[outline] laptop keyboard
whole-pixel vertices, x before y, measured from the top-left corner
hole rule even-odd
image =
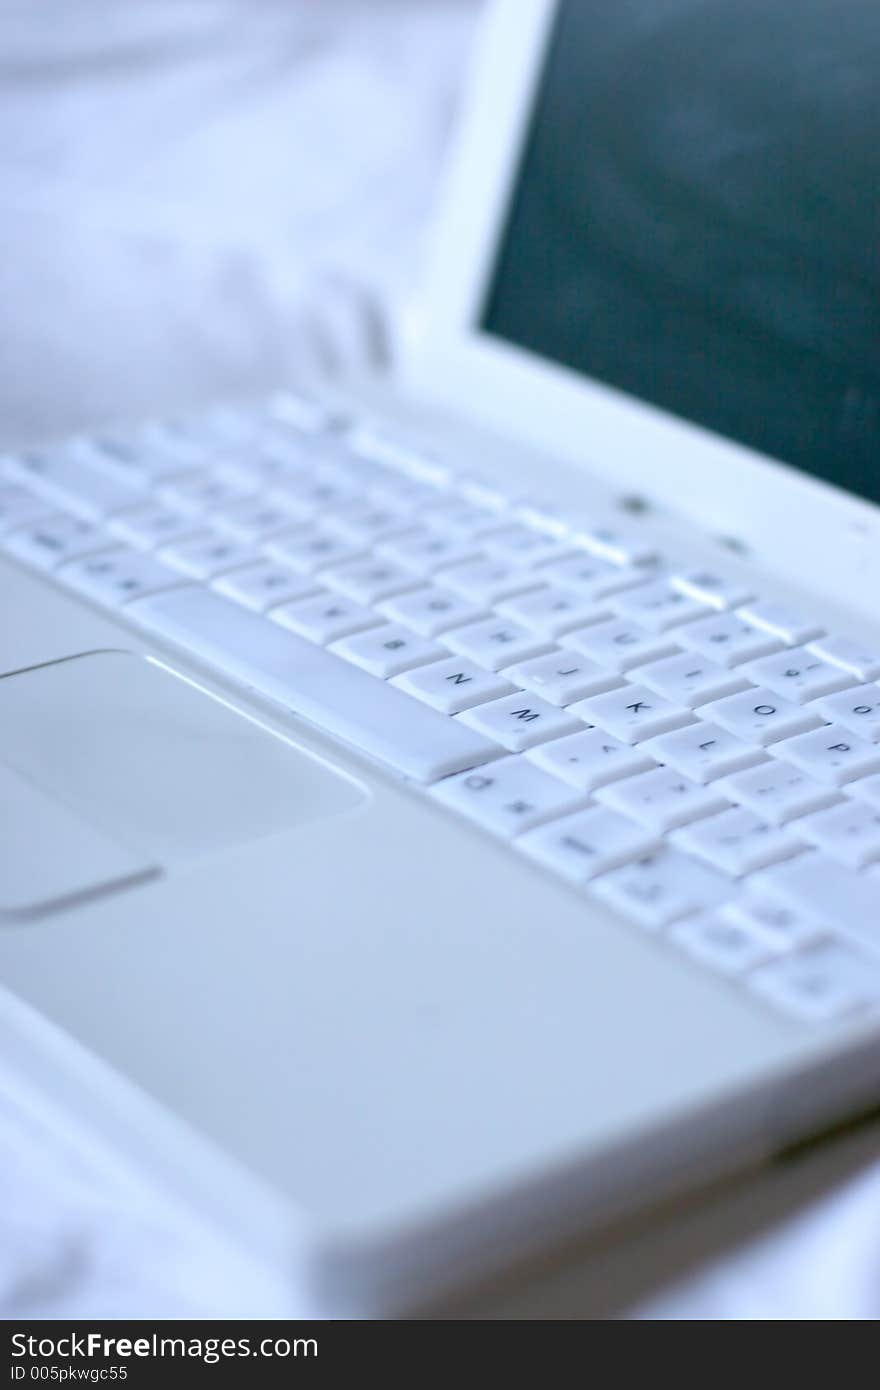
[[[641,526],[567,521],[543,506],[504,497],[359,425],[346,425],[313,403],[289,396],[246,410],[223,410],[5,457],[0,462],[0,544],[6,552],[275,701],[425,789],[427,795],[683,953],[800,1021],[828,1025],[880,1005],[880,656],[714,571],[689,568],[658,554]]]

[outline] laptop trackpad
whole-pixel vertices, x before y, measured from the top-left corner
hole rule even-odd
[[[30,916],[104,889],[127,884],[185,860],[294,828],[299,824],[352,810],[367,799],[367,791],[348,777],[298,749],[157,662],[128,652],[98,652],[34,668],[0,679],[0,813],[6,841],[0,854],[0,916]]]

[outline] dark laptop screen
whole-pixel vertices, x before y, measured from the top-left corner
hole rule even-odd
[[[880,0],[562,0],[484,312],[484,330],[880,502]]]

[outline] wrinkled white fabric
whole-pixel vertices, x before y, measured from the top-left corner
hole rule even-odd
[[[293,1280],[252,1260],[124,1167],[92,1133],[67,1124],[19,1074],[0,1063],[0,1318],[6,1320],[38,1318],[194,1318],[283,1317],[308,1315]]]
[[[389,357],[397,313],[421,266],[421,231],[429,215],[478,0],[0,0],[0,443],[263,388],[292,377],[323,377]],[[150,1189],[122,1179],[96,1138],[78,1135],[34,1104],[22,1076],[0,1070],[0,1317],[279,1316],[298,1312],[288,1272],[262,1271]],[[637,1309],[636,1316],[651,1318],[880,1317],[880,1169],[841,1185],[838,1192]]]
[[[467,0],[141,0],[0,0],[0,313],[0,433],[7,440],[235,393],[244,394],[289,379],[324,375],[387,359],[394,309],[412,285],[469,35],[478,5]]]

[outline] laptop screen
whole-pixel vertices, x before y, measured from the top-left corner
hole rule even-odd
[[[561,0],[483,316],[483,330],[874,500],[880,502],[880,3],[871,0]]]

